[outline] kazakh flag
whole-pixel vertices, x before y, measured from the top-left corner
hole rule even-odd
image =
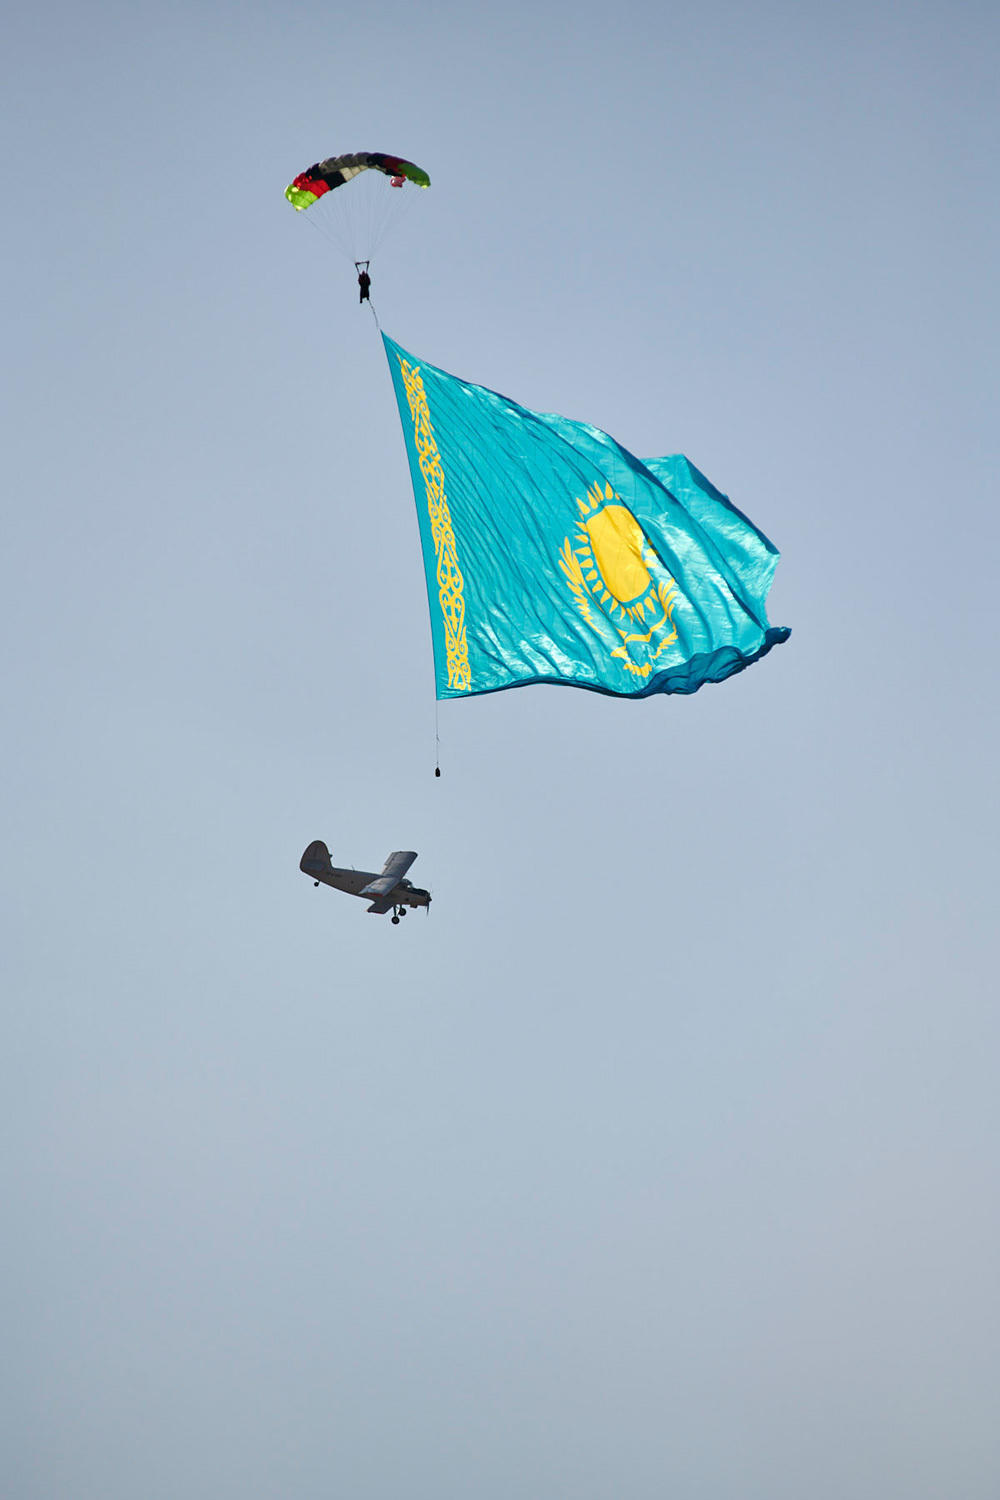
[[[599,429],[552,414],[540,414],[417,359],[384,336],[404,432],[417,507],[430,606],[438,698],[462,697],[537,682],[570,684],[620,696],[694,692],[706,681],[720,681],[754,662],[791,634],[787,628],[768,628],[765,603],[779,555],[772,543],[682,456],[639,460]]]

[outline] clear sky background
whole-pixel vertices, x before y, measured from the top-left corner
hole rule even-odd
[[[3,68],[6,729],[3,748],[6,1046],[3,1494],[14,1500],[510,1500],[511,1495],[589,1500],[995,1500],[1000,1482],[997,934],[996,421],[999,13],[992,3],[532,4],[105,3],[24,5],[10,21]],[[350,266],[283,201],[284,184],[320,155],[362,148],[407,154],[434,179],[374,262],[374,299],[385,330],[420,357],[537,407],[595,423],[640,455],[683,451],[782,548],[770,615],[794,636],[757,667],[693,697],[629,702],[541,686],[440,706],[443,777],[436,781],[430,640],[414,507],[387,364]],[[412,846],[435,905],[394,928],[296,869],[312,838],[361,867]]]

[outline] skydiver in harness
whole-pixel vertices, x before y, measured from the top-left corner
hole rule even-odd
[[[356,261],[355,265],[358,272],[359,298],[360,305],[370,300],[370,291],[371,279],[367,269],[371,262],[367,261]]]

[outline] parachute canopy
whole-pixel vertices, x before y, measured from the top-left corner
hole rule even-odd
[[[405,179],[423,188],[430,187],[430,178],[424,170],[413,163],[395,156],[377,152],[364,152],[331,157],[315,164],[297,176],[285,190],[285,196],[296,210],[303,210],[311,206],[322,196],[367,170],[376,170],[391,178],[400,187]]]

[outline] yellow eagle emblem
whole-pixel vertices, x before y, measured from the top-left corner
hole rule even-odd
[[[677,630],[671,621],[679,593],[673,578],[665,570],[635,517],[610,485],[595,483],[587,492],[586,501],[576,500],[580,514],[575,538],[566,537],[558,562],[584,620],[613,646],[609,655],[620,660],[627,671],[639,677],[649,676],[660,653],[677,640]],[[619,639],[615,646],[608,627]]]

